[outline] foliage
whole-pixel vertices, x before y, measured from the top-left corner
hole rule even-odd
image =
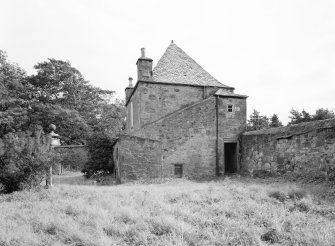
[[[312,115],[304,110],[302,110],[301,114],[300,112],[294,109],[291,110],[291,116],[288,117],[292,120],[287,124],[291,125],[294,124],[298,124],[300,123],[313,121],[317,120],[321,120],[333,118],[335,117],[335,115],[333,111],[328,109],[320,108],[321,109],[317,109],[316,112]]]
[[[125,129],[125,121],[126,113],[124,105],[124,100],[116,100],[113,104],[109,104],[101,105],[98,117],[94,117],[89,123],[92,127],[93,131],[98,132],[103,132],[108,135],[112,137],[114,137],[118,135],[121,131]]]
[[[7,153],[0,157],[0,193],[11,193],[11,192],[25,189],[29,189],[39,185],[42,181],[45,175],[47,167],[56,163],[60,161],[60,157],[52,152],[34,155],[27,155],[21,152],[22,153]]]
[[[37,74],[30,76],[29,81],[34,87],[35,91],[38,96],[39,101],[47,103],[57,104],[64,108],[75,110],[77,110],[82,117],[86,120],[89,125],[93,126],[95,121],[101,115],[102,107],[110,105],[113,94],[114,96],[114,91],[101,89],[93,86],[85,79],[78,69],[72,67],[70,61],[65,61],[53,59],[47,59],[49,60],[36,65],[33,67],[37,70]]]
[[[279,121],[279,118],[277,114],[273,114],[270,118],[269,128],[270,127],[279,127],[283,126],[282,122]]]
[[[269,121],[268,117],[260,115],[260,114],[261,113],[254,109],[253,113],[250,116],[247,125],[247,130],[249,131],[262,129],[270,127],[269,126]]]
[[[65,61],[52,59],[39,63],[34,67],[37,71],[36,75],[27,76],[25,71],[16,64],[10,63],[7,59],[6,53],[0,50],[0,138],[8,132],[25,131],[31,124],[41,124],[46,131],[48,125],[52,123],[57,126],[57,131],[62,137],[62,144],[80,144],[85,143],[86,139],[92,132],[104,132],[112,136],[117,135],[124,127],[125,109],[123,101],[119,101],[111,102],[114,92],[110,90],[105,90],[92,86],[83,76],[80,71],[72,66],[69,61]]]
[[[47,129],[50,124],[55,124],[57,127],[57,132],[60,136],[62,145],[77,144],[84,144],[86,139],[90,133],[90,128],[76,110],[65,109],[58,105],[48,104],[44,104],[40,103],[34,105],[29,111],[30,124],[37,124],[42,125],[44,129]]]
[[[89,139],[87,144],[88,148],[88,161],[85,166],[84,170],[81,171],[88,177],[93,176],[91,175],[101,173],[105,174],[114,173],[114,165],[112,157],[112,149],[113,139],[105,133],[101,132],[97,132],[92,135]]]
[[[68,149],[64,149],[61,153],[62,159],[61,163],[63,168],[67,170],[78,171],[80,171],[84,169],[84,167],[88,160],[88,155],[86,149],[86,147],[82,147],[80,148]]]
[[[27,83],[26,78],[26,72],[16,64],[10,63],[7,59],[6,53],[0,50],[0,137],[9,132],[20,129],[25,126],[28,119],[27,116],[27,111],[29,104],[32,100],[33,96],[31,88]]]
[[[76,108],[77,104],[78,91],[88,83],[82,79],[84,78],[79,71],[71,66],[71,65],[68,61],[64,61],[53,59],[47,59],[49,60],[44,62],[36,64],[34,67],[37,71],[37,75],[32,75],[29,79],[30,83],[34,85],[39,101],[47,103],[56,103],[66,105],[66,106]]]
[[[288,123],[291,124],[298,124],[300,123],[312,121],[312,117],[309,113],[304,110],[302,110],[301,114],[300,112],[294,109],[293,108],[290,112],[292,116],[290,116],[288,117],[292,120]]]
[[[335,116],[334,111],[328,109],[320,108],[319,110],[318,108],[313,116],[313,120],[322,120],[326,119],[335,118]]]
[[[35,126],[33,133],[33,137],[31,137],[32,131],[16,133],[9,133],[4,136],[2,150],[3,154],[0,157],[0,192],[8,193],[19,190],[39,185],[44,177],[47,167],[57,163],[60,161],[60,156],[54,153],[50,148],[50,139],[44,135],[41,126]]]

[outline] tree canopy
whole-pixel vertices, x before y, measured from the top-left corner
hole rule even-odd
[[[93,132],[103,132],[111,136],[118,134],[124,127],[125,110],[123,101],[119,100],[113,101],[114,91],[110,90],[106,90],[93,86],[90,82],[86,80],[79,70],[72,66],[70,62],[50,58],[46,61],[38,63],[33,67],[37,70],[35,75],[28,76],[24,70],[16,64],[8,61],[6,52],[0,50],[0,137],[7,132],[25,130],[30,124],[40,124],[46,129],[49,124],[55,124],[64,144],[71,144],[84,143],[89,135]]]
[[[328,109],[320,108],[321,109],[317,109],[314,114],[311,114],[305,111],[304,108],[300,113],[298,110],[292,109],[290,113],[291,113],[291,116],[288,117],[292,120],[288,123],[290,125],[313,121],[318,120],[323,120],[333,118],[335,118],[335,115],[333,111]]]
[[[260,112],[254,109],[252,113],[249,118],[247,125],[247,129],[248,131],[257,130],[261,129],[268,128],[269,124],[269,120],[268,117],[261,115]]]

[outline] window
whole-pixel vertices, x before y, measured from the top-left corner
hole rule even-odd
[[[175,177],[180,178],[182,178],[183,174],[183,165],[181,164],[175,164],[174,167],[174,173]]]
[[[130,125],[132,129],[134,125],[133,118],[133,102],[130,102]]]
[[[233,112],[233,105],[229,104],[228,105],[228,112]]]

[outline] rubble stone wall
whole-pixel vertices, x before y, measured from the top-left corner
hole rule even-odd
[[[265,171],[275,173],[291,173],[301,175],[308,177],[327,177],[334,175],[335,167],[335,119],[316,121],[284,127],[274,128],[266,130],[253,131],[244,133],[242,137],[242,150],[241,167],[243,172],[254,173],[260,171]]]
[[[122,135],[113,146],[113,157],[116,168],[116,175],[122,182],[128,180],[141,179],[156,178],[161,176],[162,172],[162,156],[161,143],[155,140],[126,135]]]
[[[211,176],[215,175],[216,165],[216,106],[216,102],[214,96],[176,112],[151,124],[146,125],[135,133],[138,136],[144,137],[145,136],[158,140],[162,142],[163,156],[163,174],[165,177],[174,176],[174,171],[175,165],[183,165],[183,176],[196,178],[206,176]]]

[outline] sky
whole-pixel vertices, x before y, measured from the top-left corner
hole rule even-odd
[[[286,124],[292,108],[313,113],[320,107],[335,110],[335,0],[221,0],[217,1],[179,0],[125,0],[119,1],[103,0],[0,0],[0,49],[6,51],[10,61],[16,62],[30,74],[34,73],[33,65],[51,58],[69,60],[93,85],[106,89],[115,90],[115,98],[124,98],[124,90],[128,83],[128,77],[137,78],[135,63],[140,56],[140,49],[145,46],[147,57],[153,58],[155,66],[172,40],[206,70],[222,83],[236,88],[235,93],[247,95],[248,115],[255,109],[264,115],[278,114],[281,121]]]

